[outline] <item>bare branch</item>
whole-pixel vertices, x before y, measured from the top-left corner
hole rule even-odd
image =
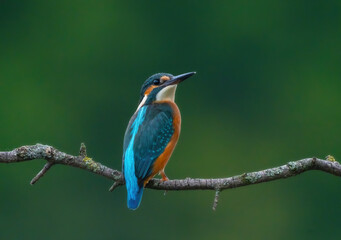
[[[202,179],[195,179],[189,178],[177,180],[162,181],[158,179],[152,179],[145,187],[158,190],[210,190],[219,191],[216,195],[213,208],[218,202],[219,192],[226,189],[239,187],[291,177],[295,176],[309,170],[320,170],[337,176],[341,176],[341,165],[334,159],[329,158],[325,160],[314,158],[308,158],[291,162],[281,166],[259,171],[246,173],[228,178]],[[109,189],[112,190],[119,186],[124,185],[123,175],[120,171],[109,168],[98,162],[97,162],[86,156],[86,148],[82,145],[80,152],[81,156],[74,156],[60,151],[48,145],[37,144],[29,146],[23,146],[8,152],[0,152],[0,163],[11,163],[34,160],[35,159],[44,159],[49,161],[32,181],[32,183],[36,182],[39,178],[43,176],[50,167],[54,164],[61,164],[84,169],[88,171],[102,176],[115,181],[114,185]]]
[[[32,185],[36,183],[42,176],[44,176],[45,173],[50,169],[53,164],[54,163],[49,162],[47,163],[46,163],[41,171],[31,180],[30,184]]]
[[[84,143],[81,143],[80,152],[79,151],[80,155],[80,156],[85,157],[87,156],[87,152],[86,147]]]
[[[123,184],[120,184],[117,180],[116,183],[115,181],[109,189],[110,193],[111,192],[116,188],[121,185]]]
[[[84,155],[76,156],[71,155],[60,151],[51,146],[39,144],[33,145],[23,146],[7,152],[0,152],[0,163],[13,163],[38,159],[43,159],[47,160],[50,164],[61,164],[79,168],[84,169],[88,171],[102,176],[115,181],[123,183],[121,172],[107,167],[98,162],[93,161],[92,159]],[[80,150],[81,154],[86,154],[85,145]],[[44,173],[47,171],[43,169],[42,172]]]
[[[215,196],[212,209],[215,211],[217,207],[219,199],[220,191],[218,188],[215,193]]]

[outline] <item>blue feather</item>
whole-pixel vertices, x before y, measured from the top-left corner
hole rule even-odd
[[[135,196],[135,199],[129,198],[129,194],[128,193],[128,198],[127,205],[129,209],[135,210],[139,207],[142,197],[144,188],[143,187],[143,186],[139,188],[139,190]]]
[[[125,133],[123,151],[123,171],[126,183],[127,193],[128,196],[127,201],[128,208],[133,209],[139,208],[138,207],[142,198],[144,182],[151,174],[153,170],[153,165],[155,161],[165,149],[171,138],[174,133],[173,122],[173,109],[169,104],[165,103],[158,104],[146,105],[142,107],[132,116]]]
[[[143,185],[138,185],[138,180],[135,174],[135,165],[133,145],[134,145],[134,140],[139,128],[145,117],[146,107],[142,107],[138,112],[136,118],[131,126],[131,133],[130,131],[131,138],[128,146],[125,152],[124,161],[124,176],[125,178],[128,197],[128,208],[132,209],[136,209],[138,207],[142,197],[143,189]]]
[[[148,107],[145,119],[136,134],[134,147],[135,167],[135,173],[138,178],[142,180],[148,178],[152,171],[153,165],[155,161],[163,152],[165,148],[168,144],[174,132],[173,125],[173,121],[171,108],[165,104],[155,104]]]

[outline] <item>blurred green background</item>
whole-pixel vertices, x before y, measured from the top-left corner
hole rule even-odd
[[[179,142],[166,171],[169,178],[202,177],[225,177],[275,166],[291,161],[313,156],[324,158],[328,153],[340,158],[341,114],[340,106],[341,96],[341,1],[248,1],[0,1],[0,151],[9,150],[22,145],[40,143],[49,144],[71,154],[77,154],[81,142],[86,142],[89,156],[110,167],[120,169],[123,135],[129,119],[136,109],[140,87],[146,78],[157,72],[168,72],[177,74],[197,70],[197,75],[180,85],[177,92],[177,102],[182,112],[182,132]],[[28,185],[31,178],[42,168],[44,161],[38,160],[18,164],[0,165],[0,239],[7,239],[207,239],[340,239],[341,183],[339,178],[325,173],[312,171],[290,179],[224,191],[221,195],[217,211],[211,211],[214,193],[209,191],[168,192],[165,197],[162,191],[146,190],[140,207],[136,212],[126,209],[126,193],[123,187],[109,194],[110,181],[85,171],[63,166],[56,166],[34,186]]]

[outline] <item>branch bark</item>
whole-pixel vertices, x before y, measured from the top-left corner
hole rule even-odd
[[[216,209],[219,194],[222,190],[277,180],[295,176],[309,170],[320,170],[337,176],[341,176],[341,164],[337,162],[334,158],[330,156],[326,160],[315,158],[307,158],[290,162],[284,165],[259,171],[251,172],[231,177],[223,178],[206,179],[192,178],[170,180],[164,182],[158,179],[153,179],[147,184],[146,188],[161,190],[213,190],[216,192],[213,209]],[[33,145],[23,146],[7,152],[0,152],[0,163],[13,163],[38,159],[45,159],[47,162],[41,171],[32,179],[31,184],[36,183],[54,164],[61,164],[83,169],[88,171],[115,181],[114,185],[109,189],[112,190],[119,186],[124,185],[124,180],[121,172],[110,168],[90,158],[86,155],[86,149],[84,144],[81,145],[80,156],[75,156],[62,152],[51,146],[39,144]]]

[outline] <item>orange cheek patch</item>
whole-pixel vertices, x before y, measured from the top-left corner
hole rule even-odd
[[[146,90],[144,94],[147,95],[155,88],[158,87],[153,85],[151,86]]]

